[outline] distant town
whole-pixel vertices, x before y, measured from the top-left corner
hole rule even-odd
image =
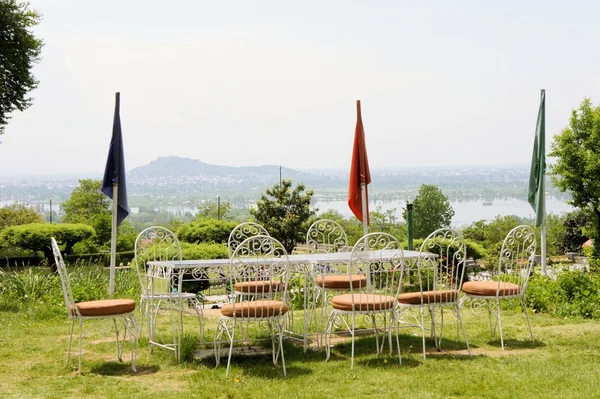
[[[251,167],[236,167],[212,165],[193,159],[177,157],[162,157],[143,166],[130,170],[127,175],[127,185],[129,204],[133,212],[143,208],[157,211],[170,210],[174,213],[193,209],[207,201],[215,201],[217,195],[221,201],[229,201],[234,209],[249,208],[266,188],[278,183],[280,178],[292,180],[295,184],[302,183],[309,189],[314,189],[314,202],[327,202],[344,201],[347,195],[348,173],[341,171],[300,171],[274,165]],[[379,202],[404,201],[412,199],[422,184],[438,185],[451,201],[480,201],[488,206],[495,200],[511,198],[526,200],[529,175],[529,166],[457,166],[453,167],[372,170],[372,182],[369,188],[370,200]],[[68,199],[79,178],[89,178],[100,179],[100,176],[81,176],[69,178],[0,178],[0,207],[15,202],[30,204],[43,213],[49,212],[52,200],[53,211],[60,215],[60,204]],[[549,196],[561,200],[569,199],[568,195],[557,190],[548,179],[547,192]]]

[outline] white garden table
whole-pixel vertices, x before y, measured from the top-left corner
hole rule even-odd
[[[217,281],[222,283],[227,281],[230,263],[230,259],[201,259],[197,260],[183,260],[149,261],[148,264],[156,275],[170,274],[177,277],[177,286],[172,287],[176,292],[183,293],[182,286],[183,282],[192,280],[213,282]],[[313,284],[311,273],[312,267],[316,265],[341,264],[350,262],[352,252],[294,254],[287,256],[293,273],[304,275],[304,292],[308,294]],[[289,337],[303,341],[305,352],[308,344],[308,328],[310,321],[310,315],[308,311],[310,304],[310,295],[304,295],[304,325],[302,337],[288,330]],[[383,250],[368,252],[374,261],[392,257],[398,252],[394,250]],[[419,251],[403,250],[404,261],[410,260],[414,262],[419,256]],[[268,259],[262,258],[256,261],[264,264]],[[250,258],[247,262],[253,262]],[[183,319],[178,316],[179,321]]]

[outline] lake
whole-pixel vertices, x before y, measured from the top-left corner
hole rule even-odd
[[[500,199],[492,201],[491,205],[483,205],[483,201],[449,201],[455,213],[452,222],[453,226],[458,227],[468,225],[475,221],[482,220],[491,221],[497,216],[515,215],[522,218],[534,218],[534,212],[531,206],[527,201],[511,198],[507,199]],[[316,202],[315,205],[321,212],[332,209],[347,217],[352,215],[346,201],[332,201],[328,202]],[[563,215],[573,210],[572,206],[565,203],[564,201],[553,198],[547,198],[546,203],[547,214]],[[381,206],[383,210],[396,209],[395,214],[402,221],[402,211],[406,204],[406,201],[399,200],[390,202],[374,201],[370,202],[370,211],[375,210],[377,206]]]

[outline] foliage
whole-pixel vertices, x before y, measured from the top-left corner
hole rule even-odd
[[[3,134],[9,118],[8,114],[15,110],[23,111],[31,105],[32,100],[27,94],[38,86],[38,82],[31,72],[33,65],[39,61],[43,42],[33,35],[32,28],[39,24],[41,17],[37,11],[29,8],[29,2],[23,2],[15,0],[1,0],[0,5],[0,135]]]
[[[589,210],[594,228],[589,230],[591,237],[598,241],[600,237],[600,181],[598,177],[600,173],[600,107],[593,105],[589,99],[585,98],[577,110],[572,110],[569,126],[563,129],[561,133],[555,136],[552,145],[552,150],[549,156],[556,158],[556,162],[551,168],[549,173],[555,185],[562,191],[569,191],[572,195],[571,204],[584,210]],[[595,251],[596,256],[600,255],[599,247]]]
[[[36,212],[33,207],[16,203],[0,208],[0,231],[9,226],[21,225],[33,223],[43,223],[44,219],[43,216]]]
[[[578,317],[600,319],[600,275],[596,273],[590,273],[582,271],[561,271],[555,280],[547,276],[536,274],[530,279],[527,290],[528,305],[538,312],[547,312],[554,315],[562,317]]]
[[[353,246],[363,235],[363,230],[362,225],[358,219],[354,217],[347,218],[342,215],[336,210],[331,209],[321,213],[317,216],[311,218],[309,226],[314,222],[319,219],[329,219],[334,221],[338,223],[344,230],[348,238],[349,246]]]
[[[228,259],[228,253],[227,246],[223,244],[207,243],[193,244],[182,242],[181,245],[182,253],[182,257],[184,260],[205,259]]]
[[[54,237],[60,245],[64,245],[64,251],[71,254],[74,244],[92,237],[95,233],[92,227],[82,224],[43,224],[35,223],[26,225],[7,227],[0,235],[0,241],[6,246],[14,246],[35,251],[42,251],[50,264],[54,263],[53,255],[50,245],[50,238]]]
[[[582,246],[587,240],[587,236],[586,232],[588,229],[590,217],[589,213],[579,209],[565,215],[563,219],[563,229],[557,237],[557,245],[562,253],[571,252],[582,252]]]
[[[450,204],[448,197],[442,193],[441,189],[434,185],[422,184],[416,196],[413,201],[413,238],[424,238],[437,229],[450,226],[451,220],[455,213]],[[408,212],[404,207],[403,214],[404,219],[407,220]]]
[[[370,219],[369,232],[384,232],[393,235],[401,241],[407,238],[407,225],[404,223],[400,223],[395,215],[396,211],[395,207],[384,211],[381,205],[378,205],[375,211],[370,211],[369,214]]]
[[[483,259],[487,253],[484,247],[478,243],[468,239],[465,239],[466,255],[467,259],[472,258],[470,259],[476,260]],[[414,239],[413,242],[413,250],[419,251],[424,239]],[[408,248],[408,244],[406,241],[401,244],[405,250]],[[441,247],[445,248],[444,243]]]
[[[74,188],[69,199],[63,203],[63,207],[65,215],[63,221],[67,223],[83,223],[93,225],[96,221],[95,219],[100,216],[104,221],[109,220],[108,228],[110,229],[111,214],[110,209],[111,200],[101,192],[102,180],[80,179],[78,186]]]
[[[313,194],[313,190],[307,190],[304,195],[305,186],[301,183],[292,189],[292,181],[284,178],[280,184],[276,184],[270,188],[267,188],[265,193],[261,194],[261,199],[256,202],[256,209],[251,209],[251,213],[259,224],[263,225],[272,236],[281,242],[287,251],[291,254],[297,243],[303,243],[306,239],[306,233],[308,229],[310,217],[315,215],[315,210],[310,209],[310,204]]]
[[[235,227],[237,223],[224,220],[210,219],[200,219],[181,226],[176,234],[181,241],[198,244],[205,242],[226,243],[231,232]]]
[[[547,215],[545,220],[546,226],[546,250],[547,256],[554,256],[563,255],[565,252],[561,245],[561,239],[563,236],[565,230],[564,217],[552,214]],[[541,226],[536,233],[536,237],[541,237]],[[541,254],[541,243],[537,243],[538,250]]]
[[[480,244],[485,249],[484,262],[487,268],[493,267],[498,264],[499,256],[503,242],[506,236],[513,228],[523,224],[523,221],[514,215],[508,216],[498,216],[492,221],[487,223],[483,220],[475,222],[463,230],[463,236],[467,239]]]
[[[231,220],[231,218],[228,214],[231,208],[232,204],[228,201],[220,202],[220,206],[217,202],[208,201],[198,206],[198,211],[195,216],[196,220],[200,219],[204,219],[208,218],[215,219]]]

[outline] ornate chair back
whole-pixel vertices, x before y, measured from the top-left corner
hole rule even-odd
[[[286,313],[282,309],[288,305],[284,303],[287,294],[289,278],[289,264],[288,255],[283,245],[276,239],[267,235],[256,235],[246,239],[236,246],[230,261],[230,281],[236,292],[244,293],[236,298],[242,301],[247,300],[248,296],[252,296],[253,308],[269,314],[261,314],[260,317],[270,317]],[[234,302],[234,315],[239,316],[239,312],[235,311],[236,302]],[[241,314],[245,317],[252,317],[259,315]]]
[[[155,293],[166,293],[171,292],[173,282],[171,278],[171,270],[160,267],[147,265],[148,261],[182,260],[182,255],[180,242],[172,231],[162,226],[153,226],[144,230],[137,236],[134,249],[135,253],[135,263],[136,269],[142,290],[142,294],[147,295],[151,295]],[[151,279],[148,278],[149,275],[154,277]]]
[[[320,219],[313,223],[309,228],[306,237],[306,242],[309,253],[329,253],[342,251],[348,247],[348,240],[345,232],[341,225],[334,221],[329,219]]]
[[[228,253],[230,258],[238,246],[246,239],[253,236],[260,235],[264,235],[269,236],[268,231],[262,226],[256,223],[252,222],[245,222],[236,226],[231,232],[228,239]]]
[[[70,282],[70,278],[67,272],[65,264],[61,253],[57,243],[53,236],[51,239],[51,244],[54,256],[55,261],[60,279],[63,295],[65,302],[68,317],[71,318],[81,317],[79,310],[75,304]]]

